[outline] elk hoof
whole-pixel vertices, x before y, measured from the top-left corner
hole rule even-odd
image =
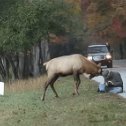
[[[76,95],[75,91],[72,95],[74,95],[72,96]]]
[[[80,94],[78,93],[73,92],[75,93],[72,94],[73,96],[77,94],[78,95]]]
[[[41,99],[40,97],[41,101],[44,101],[44,98],[41,97]]]
[[[54,97],[59,98],[59,96],[57,95]]]

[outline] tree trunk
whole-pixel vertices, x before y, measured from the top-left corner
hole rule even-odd
[[[41,42],[42,54],[43,58],[43,62],[47,61],[51,58],[50,57],[49,45],[47,41],[43,41],[45,42]]]
[[[19,69],[18,67],[19,75],[19,79],[23,79],[23,75],[24,65],[24,53],[19,53]]]
[[[40,65],[42,73],[45,72],[45,68],[43,67],[43,63],[49,60],[50,59],[50,55],[49,44],[46,40],[42,40],[40,44]]]
[[[14,76],[14,79],[19,79],[18,72],[18,67],[19,63],[18,56],[17,54],[13,56],[11,55],[9,55],[7,56],[8,60],[10,63],[12,67],[12,71]]]
[[[33,76],[35,76],[39,75],[39,49],[38,45],[37,45],[33,47],[32,51],[33,61],[32,60],[33,66]]]
[[[3,80],[7,79],[6,78],[6,71],[3,64],[3,59],[4,58],[0,57],[0,73]]]
[[[27,51],[25,51],[24,54],[24,63],[23,74],[23,78],[28,78],[30,74],[31,70],[30,72],[29,67],[31,63],[29,56],[30,58],[30,53]]]
[[[5,57],[3,56],[0,57],[0,73],[1,77],[3,80],[8,79],[22,79],[27,78],[31,76],[37,76],[45,72],[45,67],[43,67],[43,62],[45,62],[49,60],[50,58],[50,54],[49,45],[47,40],[43,40],[39,42],[39,44],[34,46],[31,51],[27,51],[27,50],[24,52],[23,53],[21,52],[15,55],[10,54]]]

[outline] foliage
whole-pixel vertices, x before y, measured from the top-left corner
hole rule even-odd
[[[86,24],[84,36],[85,36],[84,41],[84,45],[86,41],[89,45],[89,43],[104,43],[108,42],[112,47],[114,49],[113,58],[115,59],[119,59],[122,52],[124,55],[123,59],[124,58],[126,58],[126,47],[124,46],[123,47],[122,49],[118,48],[122,45],[124,45],[125,45],[126,41],[125,42],[126,34],[126,1],[124,0],[81,0],[81,6],[84,19],[84,22],[86,22]]]
[[[60,34],[64,34],[67,32],[71,32],[73,28],[73,26],[76,26],[78,20],[73,21],[73,19],[78,19],[77,14],[76,14],[70,9],[73,8],[72,4],[65,2],[62,0],[51,0],[53,1],[47,0],[37,0],[39,1],[34,0],[30,2],[28,1],[21,0],[17,2],[13,0],[15,4],[11,4],[13,6],[8,7],[6,11],[7,16],[6,14],[2,15],[1,13],[0,28],[0,47],[1,51],[6,52],[17,52],[29,49],[37,42],[42,38],[47,38],[49,33]],[[11,3],[7,0],[6,5],[7,5]],[[3,8],[3,13],[5,8]]]
[[[106,13],[110,12],[111,8],[110,1],[108,0],[102,1],[104,0],[98,0],[94,1],[97,3],[97,8],[98,12],[99,12],[103,15],[108,14]]]

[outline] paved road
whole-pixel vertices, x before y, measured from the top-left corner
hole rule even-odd
[[[123,85],[124,89],[123,88],[124,92],[123,90],[124,93],[120,93],[119,95],[120,95],[125,98],[126,98],[126,60],[114,60],[113,63],[113,68],[108,68],[113,71],[118,71],[121,75],[123,81]],[[101,80],[98,78],[94,79],[99,82],[101,81],[102,83],[102,78]]]

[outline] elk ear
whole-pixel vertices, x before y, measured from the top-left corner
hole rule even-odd
[[[99,67],[101,67],[101,63],[100,63],[96,65]]]
[[[102,73],[101,63],[97,64],[97,65],[100,69],[98,71],[99,74],[103,74]]]
[[[100,69],[99,68],[98,73],[102,75],[102,69]]]

